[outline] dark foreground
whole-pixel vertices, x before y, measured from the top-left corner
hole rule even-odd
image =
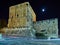
[[[0,45],[60,45],[60,39],[50,39],[52,40],[44,39],[40,39],[28,38],[22,37],[19,37],[15,38],[6,38],[0,39]]]

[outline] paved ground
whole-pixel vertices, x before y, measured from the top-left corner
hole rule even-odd
[[[60,39],[53,39],[49,40],[45,39],[39,39],[27,38],[22,37],[18,38],[19,37],[15,38],[5,38],[0,40],[0,45],[60,45]]]

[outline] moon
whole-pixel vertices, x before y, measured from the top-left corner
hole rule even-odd
[[[42,9],[42,12],[46,11],[44,10],[46,9]]]

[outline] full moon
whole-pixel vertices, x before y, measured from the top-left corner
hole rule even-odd
[[[46,11],[44,10],[46,9],[42,9],[42,12]]]

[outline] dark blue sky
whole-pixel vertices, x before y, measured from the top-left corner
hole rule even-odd
[[[27,1],[30,2],[31,5],[36,14],[37,18],[37,21],[47,19],[54,18],[58,18],[59,20],[59,30],[60,28],[60,1],[58,0],[12,0],[14,1],[10,0],[6,1],[2,0],[0,2],[0,19],[4,18],[5,19],[7,20],[8,19],[9,11],[9,7],[16,4],[22,3]],[[40,10],[43,8],[45,8],[46,11],[44,13]]]
[[[24,0],[26,1],[22,0],[12,0],[14,1],[10,0],[8,1],[0,1],[0,18],[8,18],[9,13],[8,15],[9,9],[8,11],[9,6],[11,6],[17,4],[22,3],[27,1],[30,2],[31,5],[35,12],[37,16],[37,20],[47,19],[52,18],[58,17],[59,19],[60,15],[59,17],[60,13],[60,1],[56,0]],[[46,11],[44,13],[40,10],[43,8],[45,8]]]

